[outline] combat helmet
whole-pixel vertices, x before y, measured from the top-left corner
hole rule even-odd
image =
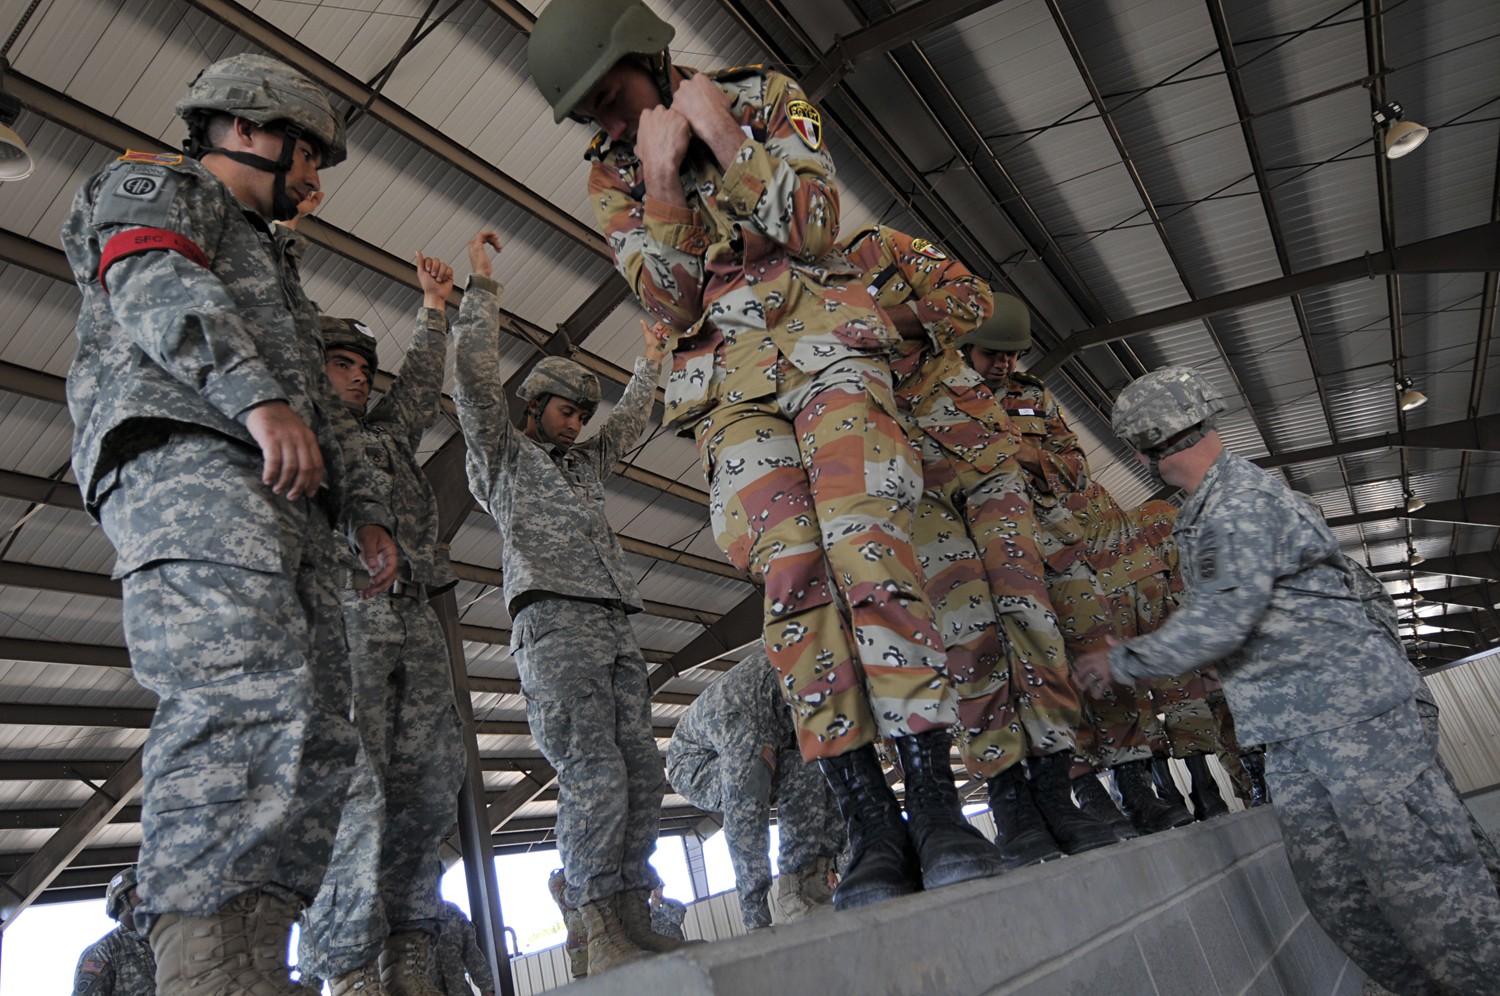
[[[656,80],[666,102],[670,102],[670,71],[665,52],[676,31],[640,0],[553,0],[539,15],[528,40],[528,68],[533,81],[552,108],[556,124],[564,121],[601,78],[625,56],[664,57]]]
[[[115,875],[108,884],[105,895],[106,913],[109,917],[118,921],[131,910],[128,893],[138,885],[138,877],[136,867],[131,865]]]
[[[321,148],[321,169],[342,163],[347,153],[345,126],[322,90],[289,66],[269,57],[247,53],[226,58],[203,69],[190,85],[187,93],[175,106],[175,111],[188,125],[189,135],[183,146],[189,157],[200,158],[209,153],[220,153],[259,170],[276,174],[274,214],[278,221],[295,217],[296,203],[290,201],[285,192],[286,173],[291,169],[297,138],[308,138]],[[212,146],[208,133],[208,122],[221,113],[262,125],[282,127],[286,135],[277,161],[244,152],[233,152]]]
[[[992,316],[957,341],[960,347],[974,346],[999,352],[1023,352],[1031,347],[1031,318],[1029,310],[1019,298],[1005,293],[995,293]]]
[[[1156,460],[1192,446],[1214,427],[1218,415],[1225,407],[1222,401],[1214,396],[1207,380],[1192,367],[1172,366],[1147,373],[1126,387],[1116,401],[1112,414],[1112,428],[1119,439]],[[1169,446],[1168,442],[1179,436],[1183,437]]]
[[[586,416],[592,416],[600,400],[600,388],[596,376],[577,362],[563,357],[549,356],[540,360],[521,384],[517,393],[525,401],[529,402],[553,395],[564,398],[579,405],[585,410]]]
[[[320,330],[325,352],[335,349],[345,349],[360,355],[368,361],[372,372],[378,369],[378,355],[376,339],[368,327],[352,319],[341,319],[323,315],[320,319]]]

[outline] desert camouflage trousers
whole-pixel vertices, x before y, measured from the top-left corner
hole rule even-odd
[[[668,754],[668,779],[675,792],[702,810],[722,813],[743,921],[748,930],[772,925],[768,896],[773,877],[769,857],[769,829],[772,803],[776,807],[779,836],[778,870],[783,874],[804,869],[819,858],[834,858],[843,846],[846,831],[823,774],[815,762],[805,762],[791,737],[781,743],[746,744],[732,755],[721,754],[701,744],[674,740]]]
[[[710,517],[717,542],[730,561],[753,576],[765,594],[765,645],[797,724],[801,754],[808,760],[839,755],[883,737],[901,736],[951,726],[958,711],[910,537],[911,520],[921,489],[920,464],[896,417],[889,368],[878,361],[846,360],[812,377],[782,362],[776,397],[720,405],[698,423],[695,435],[710,489]]]
[[[437,619],[427,600],[392,593],[362,600],[354,589],[345,589],[341,596],[351,656],[353,719],[360,736],[359,753],[324,883],[306,917],[298,962],[321,978],[333,978],[372,962],[392,931],[421,930],[435,936],[438,932],[439,842],[454,820],[464,761],[447,647]]]
[[[356,751],[356,735],[349,721],[348,651],[335,589],[335,539],[325,515],[312,501],[277,498],[261,482],[261,455],[232,441],[205,434],[179,437],[124,464],[101,510],[101,525],[116,547],[136,544],[151,530],[185,530],[203,537],[204,555],[230,556],[252,544],[275,552],[284,568],[276,573],[205,560],[157,560],[129,574],[122,581],[124,629],[136,680],[160,699],[144,749],[138,927],[145,936],[159,914],[208,915],[242,893],[266,890],[294,903],[311,900],[323,879]],[[274,523],[274,531],[245,535],[253,523]]]
[[[1397,994],[1496,993],[1500,985],[1500,895],[1481,857],[1465,808],[1448,784],[1414,700],[1408,700],[1388,713],[1321,733],[1267,745],[1266,774],[1294,876],[1310,911],[1329,936],[1374,980]]]
[[[531,732],[545,758],[557,772],[558,791],[557,842],[568,883],[567,900],[575,908],[626,890],[652,889],[661,881],[648,862],[656,844],[665,779],[652,728],[647,667],[626,614],[620,608],[564,598],[545,598],[524,607],[514,621],[512,651],[516,658]]]
[[[1001,461],[994,471],[982,472],[924,435],[922,442],[924,490],[913,533],[959,699],[961,753],[971,774],[989,779],[1028,755],[1041,756],[1075,749],[1075,732],[1080,720],[1080,701],[1068,671],[1065,646],[1048,597],[1038,531],[1021,466],[1014,460]]]

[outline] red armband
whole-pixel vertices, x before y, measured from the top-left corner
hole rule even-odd
[[[122,232],[110,238],[103,248],[99,269],[99,281],[108,294],[105,276],[108,268],[115,262],[125,257],[146,251],[161,250],[174,251],[206,269],[210,267],[209,259],[200,247],[180,233],[163,229],[142,227]]]

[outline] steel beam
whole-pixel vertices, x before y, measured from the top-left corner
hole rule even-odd
[[[1311,462],[1380,449],[1400,447],[1408,448],[1483,451],[1500,451],[1500,415],[1489,415],[1470,420],[1463,420],[1351,439],[1328,445],[1308,448],[1257,458],[1253,462],[1266,470],[1298,463]]]
[[[838,37],[829,49],[819,55],[817,65],[801,75],[801,84],[812,100],[819,101],[863,60],[889,51],[996,4],[1000,0],[918,0],[844,37]]]
[[[1491,526],[1500,526],[1500,494],[1495,494],[1433,502],[1414,512],[1407,512],[1404,506],[1328,518],[1327,524],[1334,528],[1392,519]]]
[[[0,931],[4,931],[84,849],[89,841],[119,813],[141,782],[141,751],[137,750],[37,851],[23,866],[7,879],[0,894]]]
[[[4,637],[0,639],[0,659],[45,663],[96,666],[128,669],[131,665],[128,650],[122,647]]]
[[[120,584],[106,575],[95,574],[87,572],[6,561],[0,561],[0,586],[9,586],[114,599],[120,599]]]
[[[1305,290],[1367,278],[1412,273],[1488,272],[1500,269],[1500,222],[1493,222],[1388,250],[1372,253],[1157,310],[1079,332],[1027,369],[1036,376],[1045,377],[1070,357],[1084,349],[1157,329],[1183,324],[1268,301],[1288,297]]]

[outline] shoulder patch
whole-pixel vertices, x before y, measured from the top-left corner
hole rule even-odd
[[[1024,383],[1040,387],[1045,387],[1044,381],[1040,378],[1030,373],[1020,370],[1016,370],[1012,375],[1012,379]]]
[[[790,101],[787,105],[787,113],[789,121],[806,146],[814,152],[821,147],[821,114],[812,104],[805,100],[798,99]]]
[[[925,238],[917,238],[912,241],[911,246],[914,251],[933,259],[938,260],[943,260],[947,258],[944,252],[933,243]]]
[[[608,132],[600,130],[589,143],[584,156],[586,161],[597,161],[603,158],[609,139]]]
[[[165,166],[173,166],[182,165],[185,156],[178,154],[152,153],[132,150],[128,150],[116,160],[122,162],[160,165]]]

